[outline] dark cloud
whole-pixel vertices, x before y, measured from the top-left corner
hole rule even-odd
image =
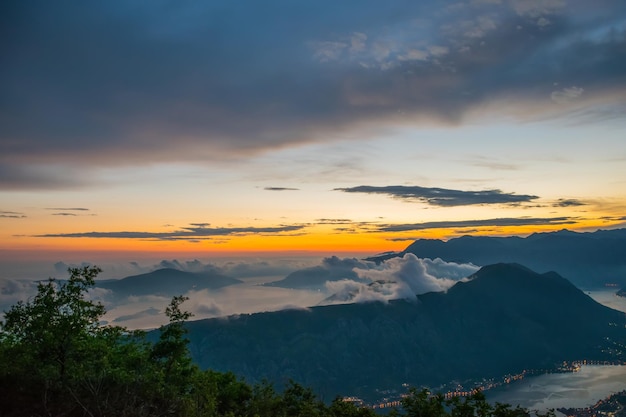
[[[459,123],[470,110],[504,97],[542,115],[545,107],[552,109],[589,98],[595,103],[605,103],[601,95],[624,88],[626,69],[624,26],[626,3],[621,0],[550,2],[523,0],[458,5],[454,2],[401,0],[396,2],[359,1],[291,3],[275,0],[242,4],[225,0],[206,2],[172,2],[161,0],[139,3],[116,0],[95,3],[35,1],[29,2],[3,2],[0,6],[0,53],[4,59],[0,71],[0,188],[6,189],[62,188],[82,186],[90,180],[83,170],[87,167],[166,161],[220,159],[226,154],[244,154],[290,144],[333,139],[339,131],[346,138],[350,127],[367,122],[381,128],[394,122],[418,123],[426,118],[449,124]],[[620,117],[624,112],[609,112],[603,107],[601,117]]]
[[[58,211],[57,213],[53,213],[52,215],[57,216],[70,216],[70,217],[82,215],[88,215],[95,216],[95,214],[80,214],[79,213],[86,212],[90,211],[91,210],[87,208],[77,207],[69,207],[65,208],[59,207],[61,208],[46,208],[46,210],[49,210]],[[75,212],[80,212],[78,213],[74,213]]]
[[[18,212],[8,211],[0,211],[0,218],[23,218],[28,217],[22,213]]]
[[[89,174],[84,170],[79,174],[75,167],[52,166],[35,162],[25,163],[20,163],[13,159],[12,156],[18,156],[8,148],[4,156],[0,150],[0,189],[9,191],[18,190],[65,189],[70,188],[79,188],[83,187],[89,183]],[[0,149],[7,148],[7,139],[2,132],[2,127],[0,127]],[[33,139],[33,145],[35,145],[37,140],[42,140],[46,133]],[[45,150],[49,145],[42,144],[42,149]],[[46,155],[40,155],[40,159],[46,159]],[[2,106],[2,98],[0,98],[0,109]],[[52,159],[57,159],[51,153]],[[2,118],[0,114],[0,125]]]
[[[322,219],[317,219],[314,221],[318,224],[351,224],[355,223],[352,220],[348,219],[340,219],[320,218]]]
[[[265,187],[264,190],[271,191],[299,191],[299,189],[298,188],[280,187]]]
[[[431,188],[416,186],[401,186],[360,186],[345,188],[338,188],[334,190],[353,193],[383,194],[398,198],[409,200],[416,200],[433,205],[446,207],[482,204],[517,204],[531,201],[540,197],[531,195],[520,195],[512,193],[504,193],[500,190],[469,191],[455,190],[439,188]]]
[[[555,207],[571,207],[587,205],[588,204],[580,200],[574,199],[560,199],[552,205]]]
[[[302,230],[307,226],[301,225],[284,225],[273,227],[246,227],[212,228],[204,223],[197,223],[181,229],[170,232],[152,232],[130,231],[106,232],[98,232],[94,231],[90,232],[64,233],[35,235],[35,237],[85,238],[103,238],[126,239],[163,240],[187,240],[192,241],[201,240],[217,236],[246,235],[254,234],[269,235],[279,235]]]
[[[501,218],[477,220],[441,221],[407,224],[397,224],[381,225],[377,227],[377,231],[384,232],[400,232],[418,230],[453,228],[466,227],[475,227],[496,226],[494,227],[511,226],[544,225],[554,225],[575,224],[576,220],[569,217],[537,218],[523,217],[521,218]]]
[[[59,211],[64,211],[62,212],[71,211],[88,211],[91,209],[79,207],[73,207],[65,208],[61,207],[63,208],[46,208],[46,210]]]

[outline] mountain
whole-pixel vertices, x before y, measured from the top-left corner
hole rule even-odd
[[[132,295],[153,295],[170,296],[183,294],[191,290],[214,289],[241,283],[242,281],[210,271],[204,272],[189,272],[168,268],[162,268],[149,273],[131,276],[122,279],[101,281],[96,283],[98,287],[112,290],[114,294],[127,296]]]
[[[513,237],[464,236],[446,241],[431,239],[420,239],[408,246],[403,252],[370,258],[367,260],[379,262],[408,253],[412,253],[421,258],[440,258],[445,261],[461,263],[472,263],[476,265],[487,265],[499,262],[509,262],[520,263],[540,272],[555,271],[571,280],[575,284],[582,287],[600,287],[609,282],[626,286],[626,229],[602,230],[591,233],[578,233],[567,230],[547,233],[535,233],[525,238]]]
[[[291,378],[315,389],[321,396],[356,395],[371,399],[378,397],[376,389],[399,388],[402,383],[434,386],[454,380],[464,381],[471,378],[494,377],[523,370],[550,367],[565,360],[611,358],[615,354],[614,341],[626,345],[626,315],[598,304],[557,273],[538,274],[517,264],[497,264],[482,268],[466,282],[459,282],[445,293],[427,293],[410,300],[398,300],[387,303],[376,302],[313,307],[306,310],[289,310],[188,322],[191,354],[201,367],[224,371],[230,370],[252,382],[266,378],[279,385]]]
[[[295,271],[291,273],[281,280],[263,284],[266,286],[295,289],[316,290],[324,290],[326,281],[336,281],[346,279],[364,283],[368,281],[362,279],[354,272],[354,268],[365,268],[366,266],[363,262],[353,258],[349,258],[341,259],[335,256],[324,258],[322,265],[318,266],[310,267]]]

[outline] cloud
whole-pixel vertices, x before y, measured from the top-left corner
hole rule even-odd
[[[335,281],[347,278],[358,281],[358,277],[353,270],[356,268],[367,268],[370,263],[354,258],[340,258],[336,256],[322,258],[321,264],[308,267],[295,271],[283,279],[266,284],[268,286],[280,287],[285,288],[318,290],[323,287],[327,281]]]
[[[289,308],[306,308],[316,304],[327,295],[317,291],[311,291],[266,287],[259,285],[297,270],[320,263],[320,257],[285,258],[274,257],[265,259],[234,259],[223,260],[219,263],[208,263],[193,259],[172,259],[144,265],[137,262],[103,265],[103,275],[123,277],[155,270],[164,267],[173,267],[188,271],[216,270],[225,275],[243,278],[244,282],[230,288],[226,287],[216,290],[189,291],[185,295],[190,299],[183,304],[184,309],[194,314],[194,319],[199,319],[237,314],[248,314],[264,311],[273,311]],[[107,311],[103,318],[105,322],[119,324],[132,329],[143,328],[154,328],[167,323],[167,318],[163,313],[172,296],[177,294],[133,296],[101,288],[91,288],[88,293],[89,299],[103,303]],[[0,313],[21,300],[27,300],[36,294],[36,281],[29,279],[6,279],[0,277]],[[55,266],[57,279],[67,278],[67,268],[71,266],[87,265],[89,262],[57,262]],[[356,261],[343,263],[345,267],[360,264]],[[342,263],[329,260],[328,264]]]
[[[446,207],[472,205],[495,204],[517,204],[534,200],[540,197],[532,195],[520,195],[512,193],[504,193],[500,190],[468,191],[457,190],[438,188],[431,188],[416,186],[384,186],[380,187],[363,185],[354,187],[344,188],[338,188],[334,190],[353,193],[383,194],[402,199],[409,200],[415,200],[427,203],[431,205]]]
[[[265,187],[264,190],[271,191],[299,191],[299,189],[298,188],[280,187]]]
[[[304,6],[273,0],[241,7],[227,0],[207,2],[147,2],[133,8],[121,0],[95,3],[34,1],[0,5],[0,25],[6,29],[0,47],[4,60],[0,73],[0,189],[9,190],[84,188],[97,180],[98,169],[123,165],[135,167],[151,163],[194,162],[244,157],[271,149],[340,138],[359,140],[374,126],[384,128],[402,123],[420,127],[424,122],[457,125],[504,96],[534,118],[546,117],[546,97],[587,103],[587,111],[610,104],[608,96],[623,90],[624,37],[608,35],[622,30],[626,7],[622,0],[601,0],[600,4],[575,0],[568,8],[563,0],[473,1],[476,6],[451,8],[434,0],[415,2],[315,2]],[[584,85],[585,92],[554,90],[553,81],[569,86]],[[504,113],[515,114],[516,109],[501,108]],[[621,114],[602,111],[614,118]]]
[[[0,278],[0,320],[3,312],[15,305],[18,301],[22,301],[26,302],[32,299],[37,293],[37,286],[40,281],[29,279],[16,279]],[[107,290],[99,288],[90,288],[87,294],[87,298],[93,301],[106,301],[111,292]],[[64,277],[68,272],[65,271]],[[42,282],[48,282],[46,280]]]
[[[325,294],[315,291],[309,291],[267,287],[255,285],[239,285],[235,287],[227,287],[214,291],[192,291],[186,294],[189,299],[183,306],[194,313],[194,319],[214,317],[220,317],[237,314],[248,314],[266,311],[276,311],[285,309],[306,308],[315,305],[323,298]]]
[[[143,319],[147,317],[151,317],[160,315],[163,313],[158,309],[151,307],[151,308],[144,310],[131,314],[119,316],[112,320],[113,323],[120,323],[129,321],[134,320]]]
[[[404,298],[414,300],[416,295],[432,292],[438,292],[445,291],[457,282],[462,280],[477,271],[480,267],[470,264],[458,264],[437,259],[421,259],[410,253],[400,258],[393,258],[388,260],[376,267],[354,268],[354,272],[367,283],[350,280],[343,280],[326,283],[327,290],[334,295],[321,302],[324,304],[352,302],[385,301]]]
[[[561,90],[552,92],[550,98],[555,102],[561,104],[568,103],[573,101],[580,97],[583,93],[584,89],[579,87],[573,86],[574,87],[565,88]]]
[[[474,220],[440,221],[406,224],[390,224],[377,226],[377,231],[382,232],[400,232],[418,230],[441,229],[467,227],[481,227],[492,226],[496,227],[511,226],[546,225],[556,225],[575,224],[576,220],[570,217],[535,218],[529,217],[523,217],[519,218],[501,218]]]
[[[221,309],[217,305],[213,303],[204,303],[196,306],[195,307],[194,311],[198,314],[205,316],[216,317],[220,316],[223,314]]]
[[[412,254],[406,254],[401,258],[393,258],[384,263],[381,270],[366,269],[356,270],[359,277],[373,281],[390,281],[398,283],[398,289],[396,295],[400,298],[411,298],[418,294],[429,292],[437,292],[446,290],[459,280],[468,276],[477,271],[479,267],[472,265],[464,265],[449,263],[439,260],[435,262],[429,259],[421,259]]]
[[[88,267],[94,265],[94,264],[90,262],[70,263],[69,264],[62,261],[58,261],[53,265],[55,273],[57,274],[57,278],[69,276],[68,271],[71,268],[81,268]]]
[[[86,171],[78,172],[77,167],[63,166],[59,163],[49,164],[45,163],[46,157],[42,155],[43,162],[35,161],[28,163],[19,163],[10,156],[17,156],[19,153],[6,148],[4,156],[0,154],[0,190],[16,191],[23,190],[60,189],[72,189],[84,187],[89,184],[92,179],[90,173]],[[5,137],[0,126],[0,150],[5,149]],[[41,137],[33,138],[30,143],[35,144],[45,136],[43,132]],[[54,157],[51,159],[64,159]],[[45,147],[50,145],[40,144]],[[2,82],[0,79],[0,86]],[[0,109],[2,105],[0,102]]]
[[[318,41],[314,42],[311,42],[311,46],[314,51],[314,57],[321,62],[325,62],[338,60],[348,46],[348,44],[343,42],[329,41]]]
[[[467,162],[473,166],[488,168],[488,169],[501,171],[513,171],[518,170],[522,167],[520,164],[510,161],[502,162],[504,161],[495,160],[482,156],[475,156],[472,161]]]
[[[365,50],[366,46],[367,37],[366,33],[354,32],[351,37],[351,39],[350,52],[354,54]]]
[[[306,226],[302,225],[284,225],[273,227],[246,227],[212,228],[204,223],[196,223],[182,229],[169,232],[147,232],[133,231],[99,232],[94,231],[90,232],[62,233],[36,235],[36,237],[75,238],[94,238],[131,239],[154,240],[188,240],[192,241],[197,240],[208,239],[217,236],[248,235],[252,234],[269,235],[279,235],[291,232],[303,230]]]
[[[186,270],[183,266],[179,261],[175,260],[170,261],[166,260],[163,260],[158,264],[157,269],[166,268],[180,270]]]
[[[566,6],[565,0],[512,0],[512,6],[519,15],[534,18],[559,12]]]
[[[10,211],[0,211],[0,218],[26,218],[27,216],[22,213],[18,212]]]
[[[324,218],[320,218],[322,219],[317,219],[315,220],[316,224],[353,224],[356,223],[349,219],[338,219]]]
[[[386,302],[392,299],[403,298],[398,295],[398,283],[382,281],[368,284],[346,279],[337,281],[328,281],[326,284],[326,290],[333,295],[320,302],[320,305],[324,305],[350,303],[355,303],[375,301]]]
[[[46,208],[46,210],[59,211],[88,211],[91,209],[79,207],[63,207],[61,208]]]
[[[87,208],[75,207],[69,207],[67,208],[46,208],[46,210],[57,211],[57,213],[53,213],[52,215],[57,216],[69,216],[71,217],[81,215],[74,212],[87,212],[91,210]]]
[[[7,279],[0,278],[0,318],[3,312],[8,309],[19,301],[24,301],[35,295],[37,291],[36,286],[36,282],[31,280]]]
[[[552,205],[555,207],[571,207],[587,205],[588,203],[585,202],[577,199],[559,199]]]

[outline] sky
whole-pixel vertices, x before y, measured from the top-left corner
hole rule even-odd
[[[8,1],[0,6],[0,262],[99,261],[116,258],[238,256],[242,254],[358,254],[402,250],[416,238],[449,238],[466,234],[520,235],[566,228],[579,231],[624,227],[626,216],[626,2],[619,0],[340,1],[133,1]]]

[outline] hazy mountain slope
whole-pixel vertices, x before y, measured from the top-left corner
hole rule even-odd
[[[625,315],[598,304],[556,273],[540,275],[516,264],[499,264],[482,268],[470,282],[457,284],[446,293],[430,293],[419,296],[416,301],[397,300],[388,304],[370,303],[315,307],[308,310],[293,310],[189,322],[192,355],[202,367],[233,371],[254,381],[264,378],[280,383],[290,378],[311,386],[323,394],[347,394],[372,395],[376,388],[398,387],[401,383],[437,385],[451,380],[490,376],[551,365],[568,359],[609,357],[603,348],[610,344],[605,338],[626,342]]]
[[[98,287],[104,288],[112,290],[115,294],[127,296],[130,295],[157,295],[170,296],[183,294],[191,290],[211,289],[215,289],[235,284],[241,283],[242,281],[212,272],[189,272],[168,268],[164,268],[152,272],[128,277],[118,280],[109,280],[97,283]]]
[[[427,239],[419,239],[397,255],[401,256],[407,253],[412,253],[421,258],[440,258],[448,262],[470,263],[485,265],[501,262],[516,262],[541,272],[553,270],[566,277],[579,286],[592,287],[603,286],[607,281],[626,285],[626,228],[615,230],[602,230],[592,233],[577,233],[565,230],[549,233],[536,233],[525,238],[511,237],[464,236],[446,241]],[[395,255],[386,255],[380,257],[370,258],[370,260],[383,261]]]
[[[264,284],[266,286],[285,288],[315,290],[324,289],[326,281],[335,281],[344,279],[348,279],[359,282],[367,282],[359,277],[355,271],[354,273],[354,268],[365,268],[365,263],[354,258],[349,258],[341,259],[335,256],[324,258],[322,265],[310,267],[295,271],[286,276],[284,279]]]

